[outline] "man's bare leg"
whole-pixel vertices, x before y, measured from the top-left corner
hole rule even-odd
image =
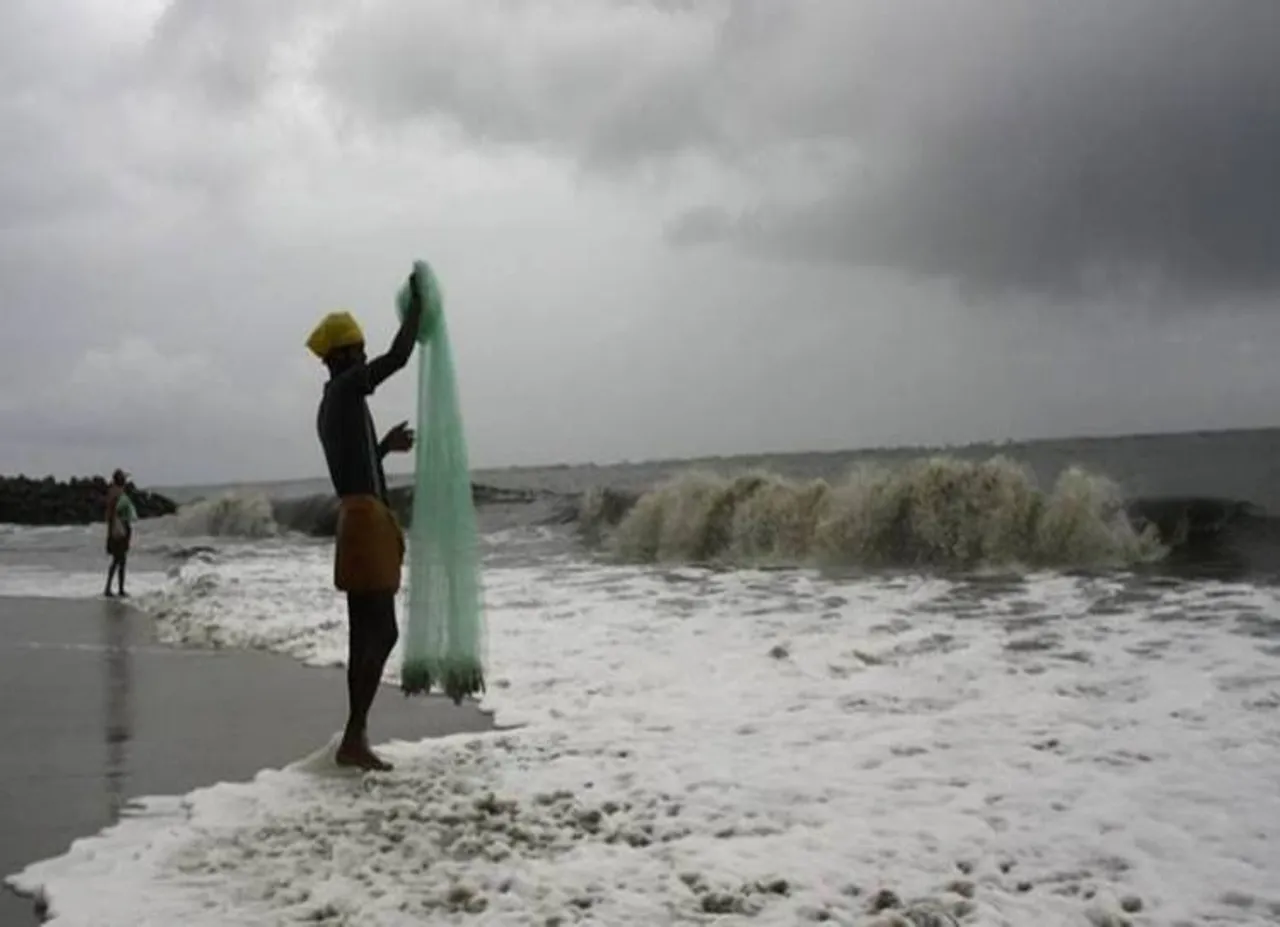
[[[348,594],[349,642],[348,674],[349,717],[336,757],[337,764],[372,770],[390,770],[391,765],[373,753],[368,743],[367,730],[368,714],[380,686],[385,665],[398,637],[395,615],[395,596],[390,593]]]
[[[111,560],[104,590],[104,596],[111,597],[115,594],[112,591],[112,584],[116,577],[117,572],[120,567],[120,561],[118,557],[113,555]]]

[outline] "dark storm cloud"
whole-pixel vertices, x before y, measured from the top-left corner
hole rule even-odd
[[[1280,284],[1280,185],[1274,181],[1280,143],[1280,4],[1133,2],[1112,6],[1115,17],[1041,14],[1030,18],[1019,42],[1028,54],[1024,69],[976,87],[954,113],[908,125],[881,159],[851,175],[820,200],[799,206],[766,208],[723,229],[756,249],[787,255],[890,265],[992,287],[1015,286],[1069,294],[1130,282],[1163,284],[1198,295],[1270,292]]]
[[[357,310],[379,339],[391,337],[390,292],[419,248],[447,270],[478,462],[632,458],[746,450],[1265,421],[1279,372],[1267,361],[1280,315],[1256,313],[1275,283],[1275,15],[1270,2],[919,0],[894,3],[845,0],[179,0],[131,5],[95,0],[10,0],[0,14],[0,310],[19,342],[0,370],[0,470],[92,472],[125,462],[148,480],[286,476],[315,471],[314,400],[324,373],[300,344],[319,313],[339,305]],[[1053,312],[1088,274],[1125,280],[1150,273],[1239,311],[1190,317],[1143,311],[1116,295]],[[688,258],[662,246],[662,221],[674,217],[669,238],[684,248],[722,243],[776,260],[742,261],[726,247]],[[386,413],[402,418],[414,399],[410,376],[378,399]],[[1032,287],[1050,298],[990,299],[1008,286]],[[955,280],[984,291],[970,304],[957,302]]]
[[[320,72],[339,101],[386,118],[445,117],[479,140],[549,146],[571,153],[586,165],[614,169],[682,154],[706,156],[740,171],[752,194],[735,203],[710,201],[671,223],[674,242],[731,241],[761,255],[885,267],[987,289],[1022,288],[1065,298],[1137,284],[1194,297],[1258,297],[1280,288],[1280,45],[1280,4],[1253,0],[1082,0],[1070,3],[1003,0],[883,4],[859,2],[574,5],[547,1],[537,22],[525,7],[479,2],[472,18],[448,4],[426,4],[415,14],[405,5],[374,3],[339,36]]]

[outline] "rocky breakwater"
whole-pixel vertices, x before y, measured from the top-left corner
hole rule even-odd
[[[66,481],[58,481],[51,477],[38,479],[20,476],[0,476],[0,523],[39,526],[88,524],[103,521],[108,481],[101,477],[74,477]],[[140,518],[158,517],[175,513],[178,508],[173,501],[157,493],[135,490],[129,493]]]

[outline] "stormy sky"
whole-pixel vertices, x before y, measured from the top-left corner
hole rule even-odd
[[[125,465],[144,483],[286,478],[322,473],[313,416],[324,373],[302,345],[313,322],[333,307],[356,311],[378,351],[394,333],[393,294],[417,256],[432,260],[445,285],[473,463],[482,466],[1273,424],[1280,369],[1270,358],[1280,338],[1280,5],[1252,0],[905,0],[170,0],[5,0],[0,14],[0,305],[7,339],[0,374],[0,472],[94,473]],[[416,365],[373,400],[381,428],[414,415]]]

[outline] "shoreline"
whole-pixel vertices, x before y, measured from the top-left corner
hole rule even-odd
[[[345,676],[340,668],[307,666],[287,656],[252,650],[174,647],[157,641],[152,619],[128,600],[0,596],[0,683],[9,709],[1,716],[5,741],[23,746],[0,756],[0,874],[7,878],[32,863],[64,854],[73,841],[96,834],[117,821],[130,801],[139,797],[180,795],[220,782],[248,781],[263,770],[283,767],[323,747],[341,726],[346,710]],[[472,704],[454,705],[443,697],[407,698],[388,685],[371,715],[373,741],[415,740],[496,729],[493,717]],[[0,895],[0,923],[39,924],[39,900],[21,896],[6,884]]]

